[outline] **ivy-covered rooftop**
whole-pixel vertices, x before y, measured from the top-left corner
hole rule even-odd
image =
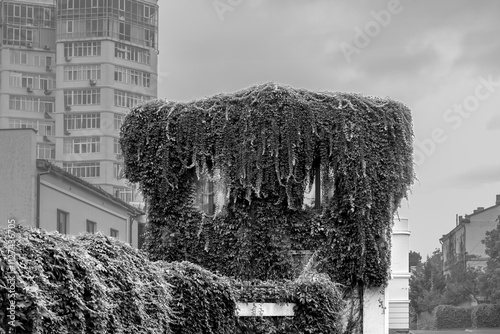
[[[394,100],[340,92],[315,92],[268,82],[232,93],[221,94],[189,102],[151,101],[132,109],[122,126],[120,143],[124,153],[125,175],[130,181],[139,183],[149,203],[149,220],[146,247],[154,259],[187,260],[231,276],[266,279],[287,278],[291,275],[292,249],[314,249],[319,256],[318,269],[328,272],[334,281],[351,286],[378,286],[387,283],[390,254],[384,245],[390,238],[393,215],[414,180],[412,153],[413,132],[410,110],[403,104]],[[207,217],[193,205],[196,181],[203,176],[213,180],[226,199],[218,215]],[[314,183],[317,169],[321,173],[322,211],[303,211],[303,196]]]

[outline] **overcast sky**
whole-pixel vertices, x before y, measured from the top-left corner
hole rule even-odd
[[[471,213],[477,206],[488,207],[495,204],[495,195],[500,193],[500,42],[500,1],[494,0],[407,0],[395,1],[363,0],[160,0],[159,97],[179,101],[197,99],[223,92],[232,92],[252,85],[272,81],[304,89],[354,92],[391,98],[405,103],[413,112],[415,139],[415,165],[418,178],[409,197],[399,210],[400,215],[409,218],[412,234],[409,247],[425,256],[440,247],[439,238],[455,227],[455,215]]]

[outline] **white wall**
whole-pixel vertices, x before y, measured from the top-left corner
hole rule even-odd
[[[395,218],[394,223],[392,237],[391,262],[391,279],[388,284],[389,306],[389,328],[394,329],[409,330],[409,280],[410,276],[409,269],[409,239],[410,235],[408,218]]]

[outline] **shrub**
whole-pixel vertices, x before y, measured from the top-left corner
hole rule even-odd
[[[341,297],[339,286],[331,281],[327,275],[310,272],[305,272],[295,281],[269,281],[233,282],[234,289],[237,300],[241,302],[260,302],[295,303],[294,312],[294,317],[242,317],[237,319],[237,333],[253,333],[257,334],[264,333],[284,334],[295,333],[342,333],[342,326],[340,313],[345,304]]]
[[[292,285],[293,286],[294,300],[296,304],[294,320],[296,327],[300,329],[299,333],[341,333],[341,320],[340,313],[344,305],[339,286],[331,281],[326,275],[313,273],[305,273],[298,278]]]
[[[434,314],[436,318],[436,325],[437,329],[465,328],[472,326],[471,315],[472,309],[468,308],[459,307],[448,305],[438,305],[434,310]]]
[[[500,305],[485,304],[481,304],[472,309],[472,326],[476,328],[487,328],[500,327]]]
[[[156,265],[147,260],[146,256],[126,244],[101,234],[73,237],[26,227],[17,226],[11,230],[0,229],[0,242],[2,251],[0,255],[0,325],[3,329],[12,328],[25,333],[170,333],[170,287],[165,281],[157,279],[160,272]],[[6,313],[8,302],[15,300],[15,322],[10,323]],[[10,286],[15,280],[15,297],[7,296],[10,291],[5,288]],[[7,248],[8,243],[14,246]]]
[[[163,268],[163,276],[172,286],[172,292],[173,302],[171,305],[174,315],[174,319],[170,327],[174,333],[198,334],[233,334],[235,330],[235,319],[236,303],[234,299],[231,287],[228,280],[210,272],[197,265],[187,262],[175,262],[171,263],[161,262],[157,262]]]

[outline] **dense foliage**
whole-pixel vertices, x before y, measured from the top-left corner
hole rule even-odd
[[[242,317],[237,320],[237,333],[253,333],[257,334],[272,333],[282,334],[295,333],[341,333],[343,328],[341,317],[345,304],[343,300],[340,287],[329,279],[326,275],[313,272],[305,272],[295,280],[273,281],[257,282],[259,281],[243,282],[233,281],[234,292],[239,302],[262,302],[295,303],[294,317]]]
[[[6,315],[7,306],[11,299],[7,297],[10,277],[15,279],[15,323],[8,325],[24,333],[170,333],[169,326],[171,315],[170,306],[170,285],[163,280],[158,279],[160,272],[159,268],[138,251],[123,243],[101,234],[72,237],[19,226],[12,229],[0,229],[0,327],[7,329],[9,319]],[[14,241],[14,247],[6,247],[8,241]]]
[[[472,308],[467,308],[459,307],[448,305],[438,305],[434,310],[434,314],[436,318],[436,323],[437,329],[467,328],[471,327],[472,323],[471,316]]]
[[[444,304],[457,306],[465,302],[471,301],[471,298],[476,298],[481,294],[480,289],[480,284],[481,272],[471,267],[467,267],[464,260],[454,262],[449,265],[447,275],[443,274],[443,260],[441,250],[436,249],[433,253],[431,257],[427,257],[426,263],[421,264],[417,264],[410,280],[410,306],[414,312],[418,313],[425,312],[431,312],[438,305]]]
[[[223,94],[191,102],[152,101],[132,109],[122,126],[120,143],[125,157],[125,175],[132,182],[139,182],[149,204],[149,220],[146,247],[152,259],[191,261],[226,275],[247,279],[291,279],[294,273],[291,249],[321,249],[317,268],[329,274],[332,279],[349,287],[383,285],[387,282],[390,256],[387,241],[390,237],[393,214],[413,180],[411,115],[407,107],[398,102],[354,94],[306,91],[269,83],[252,87],[232,94]],[[218,203],[214,217],[205,216],[194,207],[195,184],[202,175],[214,181],[226,204]],[[303,194],[314,183],[314,171],[320,168],[323,202],[323,212],[303,211]]]
[[[173,286],[171,307],[174,314],[174,320],[171,325],[173,333],[184,334],[233,334],[235,330],[235,318],[236,304],[231,286],[227,280],[208,271],[196,265],[186,262],[179,263],[162,263],[163,277]]]
[[[491,304],[480,304],[472,309],[472,326],[476,328],[491,328],[500,327],[500,304],[493,305]]]
[[[486,296],[491,303],[500,304],[500,218],[499,216],[497,228],[491,231],[486,232],[486,236],[483,242],[485,245],[485,252],[489,257],[485,271],[480,284],[483,295]]]

